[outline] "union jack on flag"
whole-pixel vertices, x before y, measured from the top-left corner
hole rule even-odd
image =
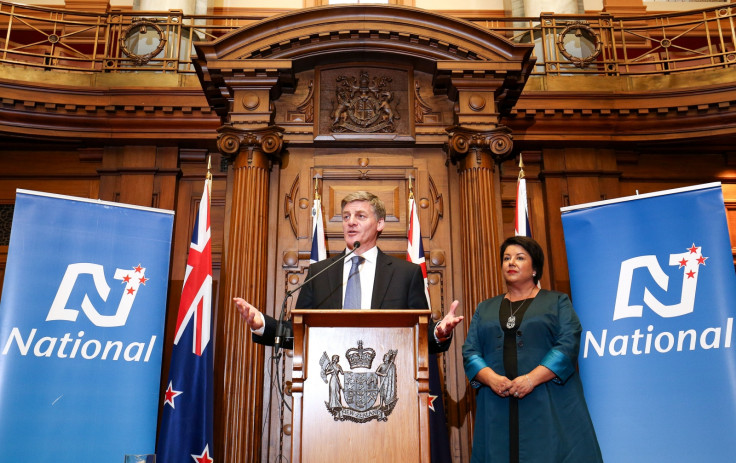
[[[212,295],[212,277],[210,207],[211,180],[207,178],[193,230],[177,319],[174,344],[172,351],[168,385],[165,393],[157,453],[159,463],[179,463],[184,462],[213,463],[213,347],[211,343]]]
[[[423,246],[421,236],[419,220],[415,206],[415,201],[412,196],[409,200],[409,208],[410,212],[409,221],[407,260],[416,264],[421,267],[424,279],[425,294],[427,298],[428,307],[431,307],[428,291],[427,270]]]

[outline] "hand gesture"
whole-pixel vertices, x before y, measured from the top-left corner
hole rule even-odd
[[[237,297],[233,299],[237,309],[241,316],[246,322],[251,330],[259,330],[263,325],[263,318],[259,310],[251,304],[241,298]]]
[[[449,313],[435,326],[435,331],[438,341],[443,342],[447,340],[451,335],[454,328],[463,320],[464,316],[456,316],[455,312],[460,301],[456,300],[451,304]]]

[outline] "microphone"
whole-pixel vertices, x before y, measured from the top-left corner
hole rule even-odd
[[[336,260],[314,275],[308,278],[302,283],[292,290],[286,292],[286,295],[283,301],[281,310],[276,329],[276,332],[274,340],[274,347],[273,356],[278,359],[279,355],[279,350],[286,336],[286,331],[287,325],[284,321],[287,300],[296,292],[304,286],[335,265],[343,261],[352,254],[360,247],[360,242],[356,240],[353,244],[353,249]]]

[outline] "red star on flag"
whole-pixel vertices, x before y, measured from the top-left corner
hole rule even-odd
[[[214,460],[209,456],[209,455],[208,444],[204,449],[201,455],[195,455],[193,454],[191,455],[195,462],[198,463],[213,463]]]
[[[701,265],[699,264],[705,265],[705,260],[709,257],[705,257],[701,255],[697,260],[698,264]]]
[[[681,268],[687,265],[688,260],[683,258],[680,262],[679,260],[679,267],[677,268]]]
[[[695,274],[695,272],[691,270],[691,271],[686,273],[687,277],[690,278],[694,278]]]
[[[146,281],[150,280],[144,277],[141,277],[139,280],[140,284],[141,284],[145,285]]]
[[[137,273],[141,273],[142,269],[141,265],[139,264],[137,264],[139,265],[134,268],[136,274]]]
[[[125,275],[127,276],[123,277],[123,282],[125,283],[129,283],[131,279],[131,276],[129,275]]]
[[[693,243],[691,248],[687,249],[689,250],[691,254],[693,254],[697,253],[698,249],[695,245],[694,243]]]
[[[127,289],[127,293],[131,295],[133,295],[135,291],[135,289],[131,287]]]
[[[435,411],[434,405],[434,401],[439,397],[436,395],[430,395],[432,394],[428,395],[427,404],[429,409],[433,411]]]
[[[171,380],[166,391],[165,392],[165,405],[168,404],[173,408],[175,408],[174,398],[183,393],[181,392],[183,391],[177,391],[173,389],[173,386]]]

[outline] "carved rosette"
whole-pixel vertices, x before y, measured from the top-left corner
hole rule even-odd
[[[239,130],[229,126],[223,126],[218,130],[219,134],[217,142],[218,150],[227,158],[232,159],[237,156],[240,152],[245,151],[251,153],[254,151],[259,151],[265,154],[273,161],[279,161],[284,146],[283,135],[284,129],[276,126],[271,126],[263,129],[251,130]]]
[[[503,126],[499,126],[491,130],[485,131],[480,131],[459,127],[453,127],[448,130],[449,140],[446,146],[446,150],[451,160],[455,162],[467,156],[468,153],[472,151],[477,155],[483,153],[489,154],[494,161],[499,162],[503,160],[511,151],[513,147],[513,140],[510,128]]]

